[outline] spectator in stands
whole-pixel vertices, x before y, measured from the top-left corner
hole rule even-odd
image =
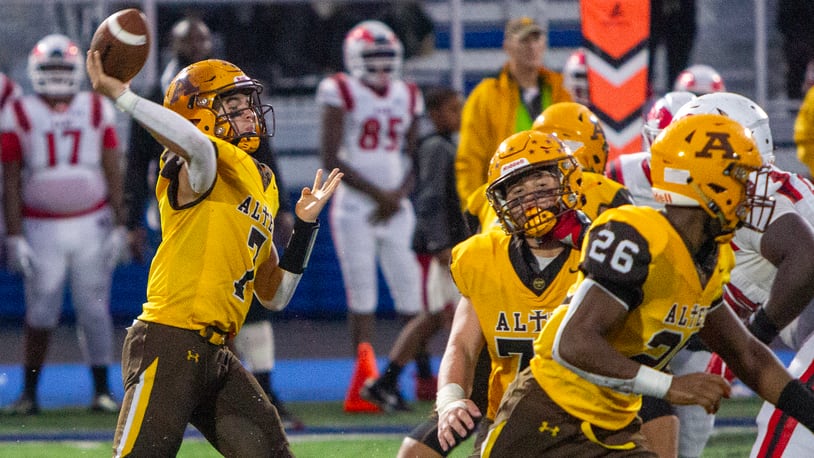
[[[386,24],[390,26],[403,43],[405,59],[428,54],[433,50],[435,45],[434,36],[434,25],[432,19],[425,11],[421,1],[401,1],[399,2],[389,2],[383,11],[379,13],[379,18]]]
[[[814,59],[814,28],[811,24],[814,19],[814,2],[807,0],[779,0],[777,6],[777,27],[783,38],[783,51],[787,67],[785,87],[788,99],[800,100],[805,94],[802,89],[807,65]]]
[[[668,84],[674,82],[682,70],[686,68],[689,63],[696,35],[696,0],[651,0],[650,5],[651,10],[649,52],[650,57],[648,79],[651,90],[653,87],[655,72],[654,68],[656,52],[659,46],[664,46],[666,53],[667,72],[666,73]]]
[[[545,108],[554,103],[573,100],[563,85],[562,75],[541,66],[547,39],[545,30],[531,17],[521,17],[508,21],[505,28],[503,47],[508,59],[496,77],[485,78],[473,90],[466,100],[463,110],[460,137],[455,167],[458,192],[462,205],[466,205],[471,194],[486,182],[489,161],[500,143],[511,134],[531,128],[533,121]]]
[[[321,26],[319,16],[316,11],[317,2],[252,2],[246,4],[242,3],[229,6],[218,15],[209,18],[212,29],[223,34],[224,54],[236,62],[240,62],[246,71],[255,75],[274,89],[275,94],[312,94],[322,71],[318,58],[324,30]]]

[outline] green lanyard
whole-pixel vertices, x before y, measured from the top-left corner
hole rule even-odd
[[[517,108],[515,118],[515,132],[531,129],[534,120],[539,113],[535,114],[533,118],[527,108],[522,98],[522,89],[519,93],[520,101]],[[541,102],[540,113],[546,108],[551,105],[552,101],[551,87],[542,81],[542,78],[539,79],[541,94]]]

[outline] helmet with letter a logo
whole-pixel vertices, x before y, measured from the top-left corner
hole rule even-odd
[[[775,160],[774,147],[772,134],[767,113],[754,101],[740,94],[729,92],[717,92],[700,96],[681,107],[675,115],[676,118],[704,113],[715,113],[725,115],[733,119],[751,131],[765,163],[773,164]]]
[[[657,201],[668,205],[703,208],[719,225],[716,241],[727,242],[738,227],[744,226],[761,231],[765,228],[755,223],[769,221],[757,215],[762,211],[773,211],[774,201],[767,195],[767,188],[759,190],[750,179],[750,174],[760,175],[769,173],[769,167],[764,165],[751,131],[727,116],[715,114],[699,114],[678,119],[666,127],[651,146],[651,173],[654,197]]]

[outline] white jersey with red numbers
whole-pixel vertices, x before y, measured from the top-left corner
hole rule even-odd
[[[330,212],[331,232],[343,277],[348,307],[353,313],[370,314],[376,310],[378,303],[377,262],[380,266],[398,313],[412,315],[420,312],[422,307],[420,266],[412,249],[412,241],[416,219],[412,204],[407,197],[401,199],[399,210],[387,220],[375,223],[371,222],[378,205],[372,197],[350,186],[341,186],[334,195]],[[342,73],[325,78],[320,84],[317,93],[318,104],[342,108],[345,112],[343,138],[338,155],[351,168],[380,189],[393,190],[400,188],[412,164],[403,152],[407,133],[414,121],[423,113],[424,103],[420,91],[415,85],[399,80],[392,81],[384,93],[377,93],[357,79]]]
[[[66,287],[69,283],[78,326],[83,337],[80,341],[80,348],[86,362],[93,366],[110,364],[113,359],[113,325],[109,309],[113,266],[110,261],[111,254],[106,244],[113,226],[113,212],[108,203],[108,187],[102,164],[102,154],[118,148],[118,138],[114,126],[114,111],[112,103],[95,93],[82,92],[75,95],[69,103],[52,108],[38,96],[24,96],[8,103],[0,116],[0,142],[2,163],[21,162],[23,204],[22,234],[32,249],[32,274],[24,279],[26,310],[25,322],[30,328],[53,329],[58,325]]]
[[[400,186],[410,165],[402,155],[406,134],[411,125],[424,111],[424,103],[419,89],[413,84],[398,80],[392,81],[384,93],[380,94],[364,84],[359,80],[343,73],[339,73],[322,80],[317,91],[317,102],[321,105],[327,105],[345,109],[345,118],[343,140],[338,153],[340,159],[344,161],[354,170],[378,187],[388,190],[396,189]]]
[[[613,180],[627,187],[631,194],[636,205],[646,206],[658,209],[663,209],[664,205],[659,203],[653,198],[652,189],[652,182],[650,172],[650,152],[639,152],[619,155],[607,165],[607,176]]]
[[[15,99],[4,108],[0,121],[0,130],[3,136],[2,162],[21,160],[23,167],[23,215],[33,217],[68,217],[86,214],[102,208],[106,204],[108,191],[101,163],[102,148],[117,148],[118,142],[115,126],[115,113],[111,102],[99,95],[91,92],[80,92],[64,107],[52,108],[38,96],[32,95]],[[60,192],[56,190],[70,190],[70,192]]]

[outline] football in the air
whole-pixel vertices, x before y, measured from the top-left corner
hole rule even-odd
[[[149,54],[150,44],[150,34],[146,17],[139,9],[131,8],[118,11],[105,19],[97,28],[92,38],[90,46],[91,51],[99,50],[105,73],[124,82],[129,81],[138,74],[145,63]]]

